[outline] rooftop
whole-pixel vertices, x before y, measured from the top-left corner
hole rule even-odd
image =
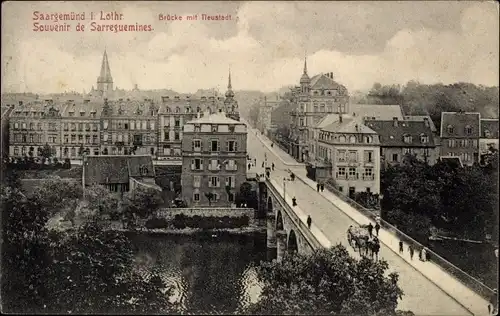
[[[482,119],[480,120],[481,128],[481,138],[496,139],[500,138],[499,137],[499,119]]]
[[[369,127],[363,124],[362,120],[359,118],[346,115],[342,115],[342,122],[340,121],[340,117],[341,116],[337,115],[337,119],[325,127],[320,130],[324,131],[338,133],[350,133],[373,134],[377,133]]]
[[[228,118],[224,112],[218,112],[213,114],[205,115],[204,116],[187,122],[186,124],[204,124],[202,123],[209,124],[240,124],[244,125],[244,123]]]
[[[381,146],[396,147],[434,147],[436,144],[430,124],[426,125],[425,121],[400,121],[390,120],[392,121],[384,120],[371,120],[366,122],[367,125],[379,134]]]
[[[342,85],[338,83],[327,75],[328,74],[319,74],[312,77],[310,83],[310,89],[315,90],[323,90],[321,89],[330,90],[337,90],[342,94],[347,94],[347,89]]]
[[[368,117],[372,119],[379,120],[391,120],[395,117],[401,120],[403,119],[403,113],[400,105],[390,105],[368,104],[349,104],[349,114],[354,116],[363,118]]]
[[[474,112],[442,112],[441,117],[441,138],[446,137],[459,137],[480,138],[480,113]],[[467,133],[466,128],[470,128],[470,134]]]
[[[98,156],[90,155],[85,158],[84,168],[85,182],[86,185],[114,183],[112,184],[125,183],[129,183],[130,177],[138,178],[145,177],[155,177],[155,173],[152,158],[148,155],[106,155]]]

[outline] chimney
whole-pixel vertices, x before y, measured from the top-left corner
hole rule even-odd
[[[424,120],[423,118],[425,126],[428,127],[429,127],[429,121],[428,117],[424,117]]]
[[[330,78],[333,80],[334,79],[333,74],[333,72],[330,72]]]
[[[393,123],[394,127],[398,127],[398,118],[397,117],[393,117]]]
[[[342,123],[343,121],[342,114],[339,114],[339,122]]]
[[[188,99],[189,101],[190,97],[189,95],[185,97],[187,98],[185,99]]]

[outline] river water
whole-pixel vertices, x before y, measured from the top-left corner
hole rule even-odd
[[[260,288],[256,275],[256,266],[262,260],[267,260],[265,233],[253,236],[220,234],[216,236],[206,233],[195,235],[148,235],[144,234],[131,236],[132,241],[136,249],[136,262],[144,273],[158,269],[164,281],[174,288],[170,301],[179,303],[183,313],[206,314],[234,313],[240,308],[258,300]]]

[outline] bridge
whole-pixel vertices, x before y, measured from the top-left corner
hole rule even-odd
[[[317,192],[315,182],[307,178],[304,166],[275,146],[271,148],[270,141],[261,136],[256,130],[248,127],[248,151],[252,158],[257,158],[257,166],[252,168],[251,172],[264,173],[261,162],[266,162],[268,167],[274,163],[275,167],[268,178],[262,179],[261,184],[265,189],[260,199],[264,198],[267,215],[268,245],[272,248],[276,245],[277,260],[281,260],[285,251],[297,251],[301,253],[307,253],[319,247],[328,247],[341,243],[354,256],[358,256],[347,243],[346,232],[350,225],[366,224],[370,219],[362,214],[338,196],[329,191]],[[487,300],[469,285],[473,282],[464,283],[437,265],[433,262],[423,262],[409,257],[405,240],[405,250],[402,255],[398,253],[398,240],[394,234],[383,227],[380,232],[381,247],[379,257],[388,262],[390,272],[397,272],[399,276],[399,285],[405,294],[398,304],[398,309],[412,311],[417,315],[488,315]],[[307,228],[306,219],[309,214],[312,219],[311,229]],[[295,181],[289,181],[289,169],[296,175]],[[292,197],[297,199],[297,206],[292,206]]]

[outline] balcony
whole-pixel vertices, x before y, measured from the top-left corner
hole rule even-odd
[[[349,175],[347,176],[347,180],[358,180],[359,178],[358,174],[354,175]]]

